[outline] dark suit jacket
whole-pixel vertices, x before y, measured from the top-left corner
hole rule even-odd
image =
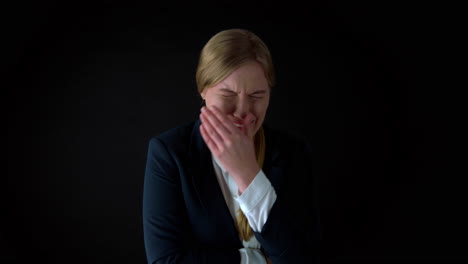
[[[243,247],[234,223],[215,175],[210,152],[201,135],[199,129],[201,123],[199,119],[164,132],[150,139],[144,181],[143,204],[143,218],[144,240],[148,263],[240,263],[240,255],[238,249]],[[268,219],[260,233],[254,232],[256,238],[262,246],[262,250],[267,254],[274,263],[315,263],[318,258],[319,223],[316,182],[312,173],[312,164],[311,148],[305,137],[273,129],[264,124],[266,150],[263,171],[272,184],[277,194],[277,199],[270,211]]]

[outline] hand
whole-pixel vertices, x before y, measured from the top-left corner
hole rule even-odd
[[[253,139],[252,132],[244,127],[242,130],[235,126],[234,124],[227,116],[214,106],[210,106],[209,108],[203,107],[200,115],[202,122],[200,128],[201,134],[205,142],[212,153],[226,170],[234,179],[238,186],[240,195],[246,189],[260,170],[260,168],[257,163]],[[249,124],[255,118],[250,112],[246,118],[245,124]]]

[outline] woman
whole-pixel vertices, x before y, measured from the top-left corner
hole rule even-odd
[[[144,183],[143,212],[144,239],[148,263],[312,263],[317,260],[318,230],[318,210],[316,204],[316,185],[311,173],[311,149],[305,138],[270,128],[263,123],[269,103],[271,89],[274,85],[274,70],[270,53],[263,41],[250,31],[238,29],[223,30],[211,38],[202,49],[196,74],[198,90],[206,105],[202,107],[199,119],[164,132],[150,139]]]

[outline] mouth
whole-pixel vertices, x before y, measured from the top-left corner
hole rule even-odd
[[[248,127],[252,126],[253,127],[255,126],[255,122],[253,122],[248,126],[234,122],[234,125],[241,131],[246,133],[248,129]]]
[[[256,123],[256,120],[251,120],[253,121],[248,124],[244,124],[243,120],[242,120],[237,119],[233,120],[234,125],[240,130],[243,131],[243,132],[254,128]]]

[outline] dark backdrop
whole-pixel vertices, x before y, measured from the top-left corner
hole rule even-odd
[[[465,201],[462,197],[463,187],[453,181],[452,175],[463,176],[451,163],[449,122],[446,116],[451,114],[451,96],[443,73],[449,65],[444,60],[450,50],[451,36],[447,29],[458,17],[450,12],[456,8],[392,2],[384,3],[343,3],[321,0],[319,4],[271,4],[266,1],[253,3],[230,2],[214,4],[113,3],[109,1],[96,1],[92,4],[76,3],[19,3],[5,7],[3,71],[5,75],[2,100],[7,117],[6,147],[8,174],[3,202],[0,261],[44,261],[48,263],[145,263],[141,220],[142,188],[148,142],[151,137],[165,130],[197,118],[201,102],[196,92],[195,73],[199,52],[207,40],[220,30],[236,27],[250,29],[262,38],[271,49],[277,72],[277,80],[265,123],[305,135],[311,142],[315,151],[314,168],[320,179],[320,199],[323,229],[322,258],[325,263],[343,260],[385,260],[466,259]]]

